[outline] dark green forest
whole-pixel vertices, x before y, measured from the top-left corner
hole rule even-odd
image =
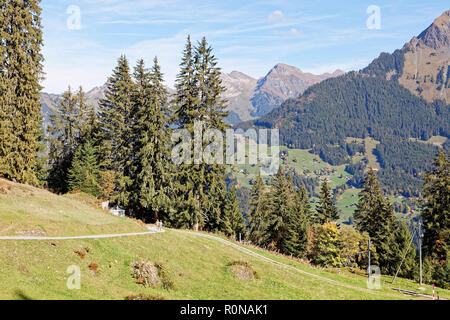
[[[349,163],[351,156],[363,149],[361,145],[349,144],[344,140],[348,137],[363,138],[370,137],[380,142],[375,152],[383,172],[379,178],[384,189],[398,190],[407,195],[417,195],[417,191],[423,183],[419,173],[430,169],[431,162],[438,149],[434,146],[410,140],[410,138],[426,140],[435,135],[449,137],[450,129],[450,117],[449,108],[441,101],[430,103],[412,94],[394,80],[387,80],[380,76],[382,72],[371,75],[352,72],[343,76],[325,81],[309,88],[300,98],[288,100],[279,108],[259,119],[251,122],[242,123],[239,127],[245,129],[253,126],[280,129],[281,144],[303,149],[310,149],[325,161],[333,165]],[[386,70],[394,66],[400,67],[401,63],[395,54],[377,60],[363,72],[370,74],[380,65]],[[445,143],[444,147],[447,151],[449,144]]]

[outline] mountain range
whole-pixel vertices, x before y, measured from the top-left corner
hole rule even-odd
[[[310,149],[325,161],[333,165],[347,164],[347,171],[355,173],[359,177],[363,176],[367,163],[352,163],[351,159],[358,151],[367,150],[366,141],[376,141],[373,152],[381,168],[378,176],[385,189],[398,191],[406,195],[418,195],[422,184],[422,173],[431,168],[431,163],[438,147],[430,143],[424,143],[433,138],[439,138],[442,142],[440,147],[450,151],[450,54],[450,11],[446,11],[418,36],[391,54],[383,53],[365,68],[357,72],[350,72],[342,76],[325,80],[308,88],[300,97],[286,100],[280,107],[257,119],[242,123],[238,127],[245,129],[251,127],[279,128],[282,144],[293,148]],[[359,186],[360,178],[353,186]]]
[[[344,74],[343,71],[337,70],[333,73],[327,73],[320,75],[316,75],[309,73],[305,73],[295,67],[279,63],[270,70],[267,75],[259,79],[255,79],[239,71],[234,71],[228,74],[223,72],[221,78],[226,90],[224,96],[229,102],[228,110],[230,114],[226,121],[234,125],[243,121],[251,120],[264,115],[280,105],[285,100],[291,98],[295,98],[302,94],[307,88],[326,79]],[[42,93],[41,95],[42,109],[45,122],[47,122],[55,104],[59,101],[60,95],[56,94]],[[87,102],[97,106],[100,99],[104,98],[104,93],[106,89],[105,84],[104,86],[96,87],[86,93]],[[173,89],[167,88],[170,94],[174,93]]]

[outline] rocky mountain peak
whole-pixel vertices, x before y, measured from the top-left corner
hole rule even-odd
[[[450,10],[447,10],[439,17],[425,30],[417,37],[422,40],[424,44],[436,50],[443,48],[446,48],[450,47]]]

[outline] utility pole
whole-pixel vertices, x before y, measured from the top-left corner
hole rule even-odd
[[[420,271],[419,280],[420,285],[422,285],[422,249],[422,234],[421,225],[421,221],[419,218],[419,228],[418,232],[419,240],[418,238],[419,246],[419,267]]]
[[[414,236],[411,236],[411,241],[410,241],[405,253],[401,261],[400,266],[399,266],[395,275],[392,282],[393,285],[395,281],[397,276],[404,261],[410,248],[414,238]]]

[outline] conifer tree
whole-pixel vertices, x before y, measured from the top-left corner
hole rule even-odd
[[[69,170],[69,179],[68,183],[70,191],[80,191],[96,197],[100,196],[99,187],[100,175],[97,158],[95,154],[95,150],[91,142],[88,141],[78,147],[73,159],[71,168]]]
[[[328,184],[325,180],[321,186],[321,190],[320,197],[318,207],[316,208],[316,212],[315,219],[316,223],[323,224],[327,222],[331,222],[336,221],[339,217],[339,211],[334,202],[332,198],[331,190],[329,188]]]
[[[225,203],[224,216],[229,218],[231,233],[230,235],[238,239],[240,235],[243,240],[246,235],[246,231],[245,220],[243,215],[239,208],[239,206],[236,194],[236,190],[234,186],[230,186]],[[228,227],[227,226],[223,226],[222,230]]]
[[[129,201],[130,187],[132,182],[131,178],[132,170],[132,152],[133,144],[132,125],[134,117],[133,111],[132,96],[134,88],[134,84],[131,77],[128,61],[124,55],[118,59],[118,63],[107,83],[107,88],[104,99],[99,102],[99,128],[101,144],[98,148],[102,169],[114,171],[116,176],[116,189],[113,199],[117,204],[127,206]]]
[[[248,238],[253,244],[260,245],[265,242],[265,234],[267,213],[265,199],[265,185],[260,175],[255,179],[251,190],[250,199],[250,208],[248,216]]]
[[[413,236],[410,232],[405,222],[396,221],[393,227],[393,236],[389,248],[387,261],[388,260],[389,262],[385,269],[389,274],[395,274],[400,266],[398,276],[412,279],[416,276],[417,272],[416,247],[412,242],[407,253],[406,251]],[[403,257],[405,258],[400,268]]]
[[[197,229],[203,225],[203,219],[200,201],[202,194],[202,185],[203,181],[198,178],[202,176],[201,167],[190,164],[182,164],[177,167],[175,182],[175,188],[177,195],[177,208],[170,216],[170,220],[172,225],[179,228],[192,228]],[[177,129],[186,129],[191,137],[194,135],[194,122],[199,116],[197,109],[198,101],[198,91],[197,80],[195,76],[195,71],[194,52],[191,41],[190,36],[188,36],[186,46],[184,50],[179,74],[177,76],[175,87],[177,91],[174,99],[172,103],[174,108],[174,115],[172,119],[173,124]],[[193,143],[189,147],[193,150]]]
[[[301,209],[305,217],[308,224],[312,225],[314,222],[314,215],[311,206],[306,187],[304,184],[302,184],[296,195],[297,206]]]
[[[434,169],[426,173],[425,178],[425,183],[423,188],[424,194],[423,209],[421,216],[423,221],[424,231],[423,245],[425,254],[431,257],[436,261],[444,264],[448,260],[447,253],[443,248],[450,245],[449,233],[450,227],[450,160],[442,149],[437,155],[433,163]]]
[[[268,207],[269,213],[267,231],[266,229],[267,236],[266,243],[271,249],[275,249],[283,253],[290,254],[290,250],[292,247],[292,243],[288,244],[287,240],[288,240],[289,227],[292,227],[292,217],[295,213],[295,204],[291,188],[282,168],[280,168],[277,174],[274,178],[274,182],[268,200],[269,202]],[[295,242],[295,239],[291,239],[291,242]]]
[[[286,237],[286,241],[287,251],[291,254],[295,256],[300,257],[304,255],[306,251],[308,243],[308,232],[309,220],[311,217],[309,212],[310,208],[309,200],[305,189],[300,188],[295,194],[292,214],[288,217],[287,221],[288,227]],[[292,183],[291,179],[289,183]],[[293,190],[290,192],[294,192]]]
[[[194,49],[188,37],[181,65],[181,70],[177,78],[176,86],[177,92],[174,102],[174,123],[178,128],[187,130],[189,134],[193,137],[195,121],[201,121],[202,130],[213,129],[222,131],[229,126],[223,121],[228,114],[224,111],[226,107],[226,101],[222,98],[225,88],[222,84],[220,76],[220,70],[217,66],[217,60],[212,53],[212,49],[204,38]],[[220,231],[223,203],[226,198],[226,188],[225,181],[226,165],[206,163],[203,160],[193,164],[184,164],[178,167],[176,188],[182,205],[177,209],[178,213],[171,216],[171,220],[184,221],[182,225],[197,229],[203,227],[208,230]],[[213,138],[209,139],[204,138],[202,142],[206,145],[219,142]],[[194,150],[192,141],[191,150]]]
[[[58,193],[64,193],[68,191],[68,171],[72,164],[71,163],[75,152],[81,144],[90,139],[95,121],[96,117],[94,107],[86,104],[86,98],[82,87],[74,94],[69,86],[67,91],[63,93],[62,97],[54,107],[55,111],[50,117],[50,124],[48,128],[49,138],[49,174],[47,178],[49,187],[54,191]]]
[[[171,204],[170,193],[171,173],[169,159],[169,147],[170,129],[167,122],[170,113],[167,100],[167,91],[163,85],[163,77],[156,57],[153,66],[150,72],[146,70],[143,59],[139,61],[134,72],[134,77],[136,84],[136,89],[133,98],[133,104],[137,110],[135,111],[136,117],[133,128],[133,134],[136,138],[133,147],[133,155],[135,153],[134,174],[131,199],[135,215],[156,220],[167,216]]]
[[[55,111],[50,117],[50,124],[48,128],[49,138],[49,164],[50,170],[48,178],[49,187],[55,192],[60,193],[65,193],[69,191],[68,186],[68,171],[71,166],[73,155],[78,146],[77,117],[78,112],[77,99],[69,86],[67,91],[63,93],[61,98],[58,103],[54,106]]]
[[[24,183],[38,184],[35,173],[37,155],[40,149],[40,130],[42,122],[40,96],[41,87],[39,83],[43,76],[42,68],[43,57],[41,53],[42,40],[41,11],[38,0],[13,0],[3,2],[0,6],[0,33],[2,41],[0,47],[0,176]]]
[[[225,93],[226,89],[222,84],[221,73],[216,57],[212,53],[213,50],[204,37],[196,46],[194,58],[196,73],[195,75],[198,83],[199,100],[198,104],[200,115],[197,119],[203,122],[206,130],[211,129],[218,130],[223,134],[229,126],[224,119],[229,115],[225,110],[227,106],[227,101],[221,96]],[[226,183],[225,185],[226,165],[223,163],[217,163],[207,164],[202,164],[205,181],[204,188],[205,196],[202,204],[206,225],[209,230],[214,230],[215,226],[220,224],[220,217],[224,215],[218,210],[226,197]],[[203,141],[205,146],[214,143],[221,143],[213,138],[208,139],[205,133]],[[216,152],[221,152],[223,145]],[[203,161],[206,162],[206,157]]]
[[[377,181],[375,172],[371,169],[370,169],[364,182],[362,190],[359,195],[360,197],[354,214],[355,224],[358,231],[363,232],[367,232],[372,240],[372,243],[376,248],[379,255],[380,267],[385,268],[389,262],[388,256],[390,243],[392,240],[393,225],[395,220],[391,203],[383,197],[381,190]]]
[[[96,128],[97,123],[97,117],[94,106],[92,104],[88,104],[86,100],[86,94],[81,86],[80,86],[78,91],[75,94],[77,102],[77,107],[75,128],[76,130],[78,143],[81,144],[93,138],[93,133]]]

